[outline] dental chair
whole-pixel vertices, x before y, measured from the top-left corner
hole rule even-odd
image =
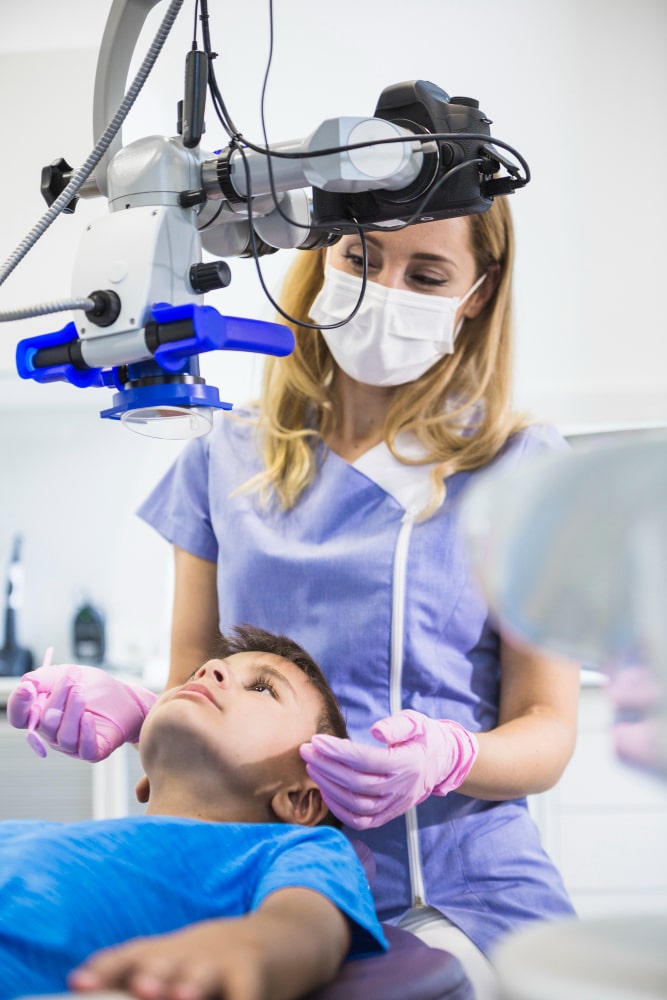
[[[459,960],[448,952],[430,947],[410,932],[388,924],[382,924],[389,946],[388,952],[352,960],[344,963],[335,981],[323,988],[310,993],[304,1000],[474,1000],[474,990]],[[116,991],[101,991],[95,993],[79,994],[69,993],[25,997],[24,1000],[81,1000],[85,996],[86,1000],[124,1000],[128,994]],[[364,843],[354,838],[349,838],[371,883],[375,873],[375,861],[372,853]]]
[[[388,924],[382,924],[389,946],[388,952],[354,960],[343,965],[336,980],[328,986],[309,995],[305,1000],[474,1000],[473,988],[458,959],[448,952],[428,946],[410,932]],[[351,842],[364,869],[369,883],[373,881],[376,866],[373,854],[364,842],[350,836]]]
[[[474,1000],[474,990],[458,959],[448,952],[430,947],[410,932],[388,924],[382,924],[389,946],[389,952],[349,961],[343,965],[336,980],[328,986],[309,995],[306,1000]],[[354,837],[349,837],[370,883],[374,881],[376,865],[372,852],[365,843]]]
[[[384,924],[383,928],[389,944],[389,951],[383,954],[362,958],[345,963],[335,981],[328,986],[309,995],[307,1000],[474,1000],[473,988],[457,958],[449,953],[426,945],[412,934],[400,928]]]
[[[447,952],[429,947],[407,931],[386,924],[382,926],[389,943],[389,952],[350,961],[344,964],[336,980],[326,987],[310,994],[303,1000],[474,1000],[473,988],[457,958]],[[130,995],[117,991],[102,991],[91,993],[65,993],[25,997],[24,1000],[87,1000],[125,1000]]]

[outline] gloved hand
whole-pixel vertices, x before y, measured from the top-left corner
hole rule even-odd
[[[47,755],[42,740],[52,748],[70,756],[93,762],[104,759],[125,742],[137,742],[143,722],[157,696],[145,689],[131,686],[114,678],[102,669],[80,665],[50,665],[50,649],[41,667],[24,675],[9,697],[7,705],[8,721],[16,728],[29,730],[27,736],[29,743],[41,757]]]
[[[370,746],[319,733],[300,747],[300,754],[306,763],[308,775],[319,785],[324,801],[335,816],[354,829],[362,830],[382,825],[425,800],[431,794],[443,796],[458,787],[465,779],[478,753],[477,738],[456,722],[432,720],[417,711],[406,710],[374,723],[370,733],[385,747]]]

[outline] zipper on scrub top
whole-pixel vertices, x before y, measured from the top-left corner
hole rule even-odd
[[[390,667],[390,712],[395,715],[402,710],[402,682],[405,623],[407,560],[411,533],[419,510],[413,507],[404,512],[394,552],[392,591],[391,656]],[[419,849],[418,827],[416,809],[412,808],[405,815],[409,866],[413,907],[425,906],[425,891]]]

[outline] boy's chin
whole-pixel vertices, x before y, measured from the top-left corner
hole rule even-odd
[[[142,728],[139,744],[140,757],[147,772],[153,765],[178,770],[186,765],[190,767],[196,762],[208,761],[220,769],[222,763],[219,759],[219,746],[215,746],[202,723],[200,715],[196,710],[197,706],[186,703],[184,699],[182,704],[172,706],[166,704],[148,718]]]

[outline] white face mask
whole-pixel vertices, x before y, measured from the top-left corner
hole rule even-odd
[[[481,284],[486,275],[482,275],[463,297],[444,297],[391,288],[369,281],[359,311],[348,323],[336,329],[321,331],[337,365],[352,378],[369,385],[392,386],[410,382],[418,378],[444,356],[453,352],[455,339],[462,325],[463,319],[454,327],[457,310]],[[326,265],[324,285],[311,306],[310,315],[317,324],[327,325],[339,322],[351,313],[359,298],[362,284],[361,279]]]

